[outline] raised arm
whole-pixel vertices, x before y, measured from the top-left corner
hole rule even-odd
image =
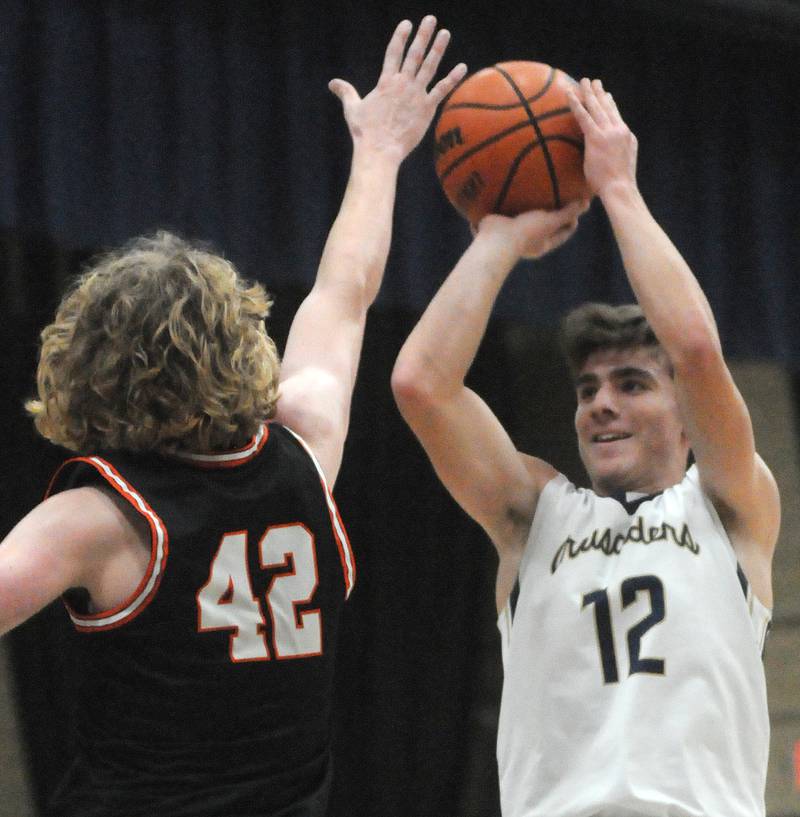
[[[313,289],[302,304],[291,326],[283,360],[277,419],[300,433],[315,453],[331,486],[337,477],[349,421],[351,398],[357,371],[367,312],[380,288],[390,243],[397,174],[400,164],[423,137],[439,103],[464,75],[466,68],[462,63],[428,90],[449,41],[449,33],[442,29],[434,36],[436,18],[427,15],[422,22],[407,52],[403,54],[413,26],[406,20],[398,25],[387,47],[382,71],[376,87],[362,99],[351,85],[338,78],[328,86],[340,99],[353,142],[351,173],[340,211],[328,236]]]
[[[732,538],[741,561],[762,600],[770,603],[769,566],[779,527],[779,496],[773,477],[756,453],[750,415],[724,360],[714,316],[699,283],[673,243],[651,215],[636,184],[637,141],[624,122],[613,99],[598,80],[583,80],[572,94],[570,103],[585,137],[585,172],[591,187],[606,208],[635,296],[672,364],[682,417],[702,482]]]
[[[578,217],[585,207],[583,203],[555,212],[534,211],[513,219],[489,215],[481,221],[476,237],[432,301],[401,350],[393,372],[392,386],[400,411],[424,447],[440,479],[460,506],[486,530],[502,557],[522,550],[542,486],[557,473],[543,461],[520,454],[496,417],[480,397],[464,385],[464,381],[482,339],[494,302],[507,276],[521,257],[538,257],[567,239],[575,229]]]

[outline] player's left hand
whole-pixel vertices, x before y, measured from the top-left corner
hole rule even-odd
[[[617,184],[636,185],[637,139],[623,120],[611,94],[605,91],[600,80],[584,79],[567,93],[570,107],[584,135],[584,174],[593,192],[601,198],[609,187]]]
[[[387,153],[402,161],[417,145],[425,133],[439,104],[465,75],[467,67],[461,62],[428,91],[428,87],[436,73],[450,38],[449,31],[442,29],[434,36],[437,20],[429,14],[422,21],[410,46],[404,56],[406,44],[413,28],[410,21],[404,20],[397,27],[386,49],[382,72],[375,88],[362,99],[351,84],[341,79],[333,79],[328,88],[342,100],[345,118],[355,145],[364,146]]]

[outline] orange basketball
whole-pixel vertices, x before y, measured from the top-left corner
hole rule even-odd
[[[531,209],[556,209],[573,200],[591,196],[583,172],[583,139],[581,131],[568,105],[566,90],[575,81],[558,69],[538,62],[512,61],[497,64],[479,71],[464,80],[446,100],[435,127],[435,161],[437,174],[448,199],[462,215],[475,225],[487,212],[512,216]]]

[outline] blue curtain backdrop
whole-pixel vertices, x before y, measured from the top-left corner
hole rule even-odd
[[[248,272],[275,288],[310,285],[324,238],[340,198],[349,158],[349,141],[336,100],[326,89],[328,79],[342,75],[365,93],[374,84],[387,38],[400,14],[419,18],[427,6],[417,2],[392,6],[326,2],[100,2],[96,0],[4,1],[0,56],[0,225],[42,233],[68,247],[102,247],[163,225],[213,240]],[[434,4],[454,36],[446,64],[464,59],[473,70],[504,59],[533,59],[558,65],[573,75],[601,76],[640,139],[640,184],[654,212],[696,270],[718,315],[727,350],[732,354],[800,360],[800,331],[797,320],[797,243],[800,236],[800,151],[796,134],[800,115],[797,64],[800,23],[778,2],[785,16],[749,13],[745,2],[641,3],[547,0],[534,3]],[[383,307],[421,309],[467,241],[467,232],[436,186],[430,135],[406,166],[398,198],[395,249],[380,302]],[[566,308],[588,297],[629,298],[599,207],[586,220],[578,239],[534,272],[523,266],[502,294],[498,315],[548,325]],[[683,20],[681,8],[695,10]]]
[[[341,75],[365,93],[375,82],[387,39],[399,18],[434,11],[454,35],[446,66],[465,60],[473,70],[510,58],[552,62],[574,76],[602,76],[640,140],[639,184],[657,217],[693,266],[714,307],[729,356],[778,358],[800,373],[798,242],[800,238],[800,94],[800,9],[783,0],[542,0],[526,3],[417,2],[395,5],[318,2],[43,0],[0,0],[0,293],[4,430],[2,534],[37,501],[61,453],[34,437],[20,404],[33,387],[37,333],[48,320],[66,280],[93,251],[162,226],[212,242],[277,296],[270,329],[281,346],[293,311],[312,280],[325,237],[344,189],[351,148],[337,100],[325,89],[329,79]],[[498,813],[492,742],[499,684],[499,656],[493,620],[493,553],[484,536],[449,500],[392,404],[388,377],[395,355],[418,315],[470,238],[437,186],[430,134],[401,171],[393,245],[384,286],[369,324],[337,497],[359,560],[359,584],[348,607],[338,667],[336,778],[331,814],[370,817],[487,817]],[[572,440],[570,387],[552,340],[559,313],[585,299],[630,300],[606,218],[596,204],[572,243],[541,263],[521,265],[506,285],[470,379],[524,449],[544,457],[578,481],[582,476]],[[43,803],[70,756],[70,692],[77,678],[68,658],[72,634],[57,603],[10,637],[37,801]]]

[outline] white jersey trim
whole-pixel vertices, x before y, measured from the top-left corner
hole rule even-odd
[[[769,631],[772,619],[772,609],[766,606],[753,591],[752,586],[743,569],[739,566],[746,580],[746,588],[744,594],[750,620],[754,630],[754,635],[759,652],[763,654],[767,635]],[[735,558],[735,551],[729,536],[713,503],[706,493],[702,489],[696,464],[687,471],[687,475],[691,474],[692,479],[696,484],[704,499],[708,510],[721,536],[723,536]]]
[[[345,586],[345,598],[349,598],[355,583],[356,573],[354,555],[335,501],[328,487],[324,473],[321,466],[313,452],[306,442],[298,434],[287,427],[283,426],[301,445],[309,455],[317,471],[324,490],[326,501],[344,572]]]
[[[165,569],[168,552],[168,537],[166,528],[162,520],[149,506],[140,494],[106,461],[96,456],[77,459],[95,467],[112,487],[132,505],[148,521],[151,532],[151,558],[146,572],[133,595],[119,606],[111,610],[89,615],[80,615],[67,605],[68,612],[72,621],[77,628],[84,631],[97,631],[120,626],[138,615],[147,605],[154,595]]]
[[[250,460],[260,451],[268,436],[268,429],[266,425],[262,424],[252,439],[243,448],[232,451],[215,453],[176,452],[174,456],[179,459],[191,462],[200,465],[214,467],[230,467],[242,464]]]
[[[771,625],[772,617],[772,610],[763,604],[760,600],[753,592],[748,581],[747,598],[747,602],[750,619],[755,631],[756,640],[759,650],[763,654],[765,649],[766,639]]]

